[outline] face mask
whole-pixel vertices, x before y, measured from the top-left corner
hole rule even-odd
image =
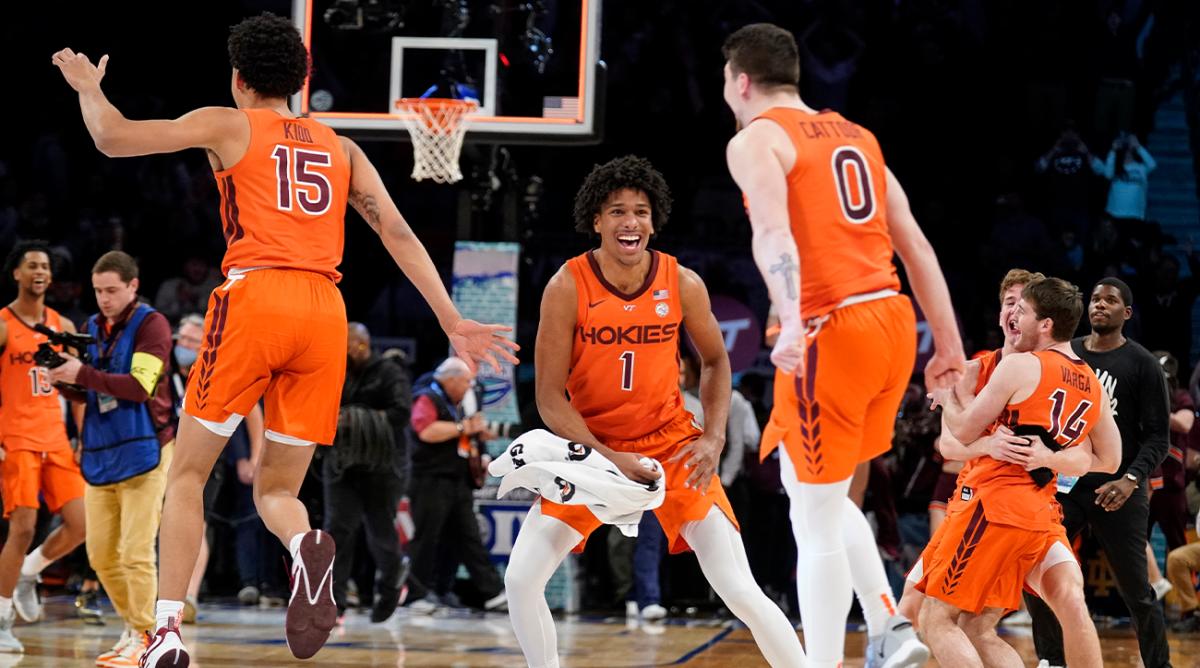
[[[181,367],[189,367],[196,361],[198,354],[198,350],[187,348],[180,346],[176,346],[174,350],[176,360]]]

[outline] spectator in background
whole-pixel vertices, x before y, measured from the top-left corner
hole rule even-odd
[[[220,277],[204,260],[196,257],[189,257],[183,264],[182,275],[165,280],[160,286],[155,299],[155,307],[174,322],[184,314],[205,311],[210,294],[221,282]]]
[[[418,380],[415,387],[409,428],[412,435],[412,476],[410,496],[415,533],[409,547],[412,563],[406,607],[416,612],[432,612],[438,605],[433,589],[439,566],[439,546],[445,541],[457,546],[459,557],[485,599],[483,607],[487,610],[499,609],[507,603],[503,585],[483,545],[474,511],[474,483],[468,460],[471,456],[470,437],[481,434],[488,438],[483,413],[477,413],[464,420],[461,402],[474,381],[474,374],[461,359],[452,356],[439,364],[428,383]]]
[[[1117,224],[1118,229],[1125,240],[1142,238],[1147,202],[1148,176],[1157,166],[1153,158],[1146,149],[1141,146],[1136,136],[1123,132],[1114,140],[1105,162],[1093,157],[1092,162],[1093,171],[1111,181],[1105,211]]]
[[[343,388],[338,428],[333,447],[324,458],[325,529],[342,548],[334,565],[334,597],[341,617],[345,613],[347,583],[354,560],[357,533],[361,525],[365,527],[368,547],[377,567],[376,597],[370,618],[373,623],[385,622],[396,610],[404,577],[399,539],[394,522],[397,505],[403,494],[408,471],[408,450],[405,430],[411,414],[411,382],[403,366],[372,351],[369,331],[361,323],[349,323],[347,376]]]
[[[1139,305],[1142,337],[1146,347],[1164,349],[1176,359],[1190,359],[1192,332],[1192,308],[1200,288],[1200,263],[1186,243],[1191,276],[1180,279],[1180,263],[1174,254],[1164,254],[1145,271],[1149,274],[1145,277],[1151,295]]]
[[[1149,523],[1147,527],[1147,536],[1151,534],[1156,523],[1166,539],[1168,553],[1187,543],[1186,530],[1187,508],[1185,459],[1188,445],[1188,435],[1195,421],[1195,412],[1190,396],[1186,390],[1179,388],[1177,378],[1178,362],[1168,351],[1156,351],[1152,354],[1157,358],[1166,377],[1170,399],[1170,446],[1167,456],[1150,477],[1151,489]],[[1174,587],[1159,569],[1156,557],[1148,543],[1147,552],[1149,579],[1159,601]]]
[[[1194,577],[1200,572],[1200,542],[1193,542],[1172,550],[1167,556],[1167,574],[1170,582],[1177,593],[1181,610],[1181,618],[1171,626],[1173,631],[1185,633],[1193,633],[1200,630],[1200,603],[1198,603]],[[1200,514],[1196,519],[1196,526],[1200,528]]]
[[[1087,236],[1088,228],[1092,176],[1091,167],[1093,156],[1072,125],[1064,130],[1049,151],[1038,159],[1035,168],[1037,173],[1044,175],[1050,225],[1057,234],[1065,235],[1071,232],[1076,239]]]

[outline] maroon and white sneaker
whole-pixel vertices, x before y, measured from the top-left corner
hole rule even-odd
[[[333,565],[336,547],[333,538],[323,531],[311,530],[303,536],[291,572],[292,589],[286,616],[285,633],[288,647],[296,658],[305,659],[312,657],[323,647],[337,621],[337,609],[333,594]]]
[[[171,617],[166,625],[158,630],[155,634],[149,637],[149,645],[141,656],[139,663],[140,668],[188,668],[190,661],[188,651],[182,642],[179,632],[179,617]]]

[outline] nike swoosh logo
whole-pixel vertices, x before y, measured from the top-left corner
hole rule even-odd
[[[606,301],[606,298],[605,298],[592,303],[589,303],[589,308],[594,308],[605,301]]]

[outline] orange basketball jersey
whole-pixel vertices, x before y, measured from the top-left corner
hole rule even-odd
[[[34,363],[34,356],[40,344],[47,341],[47,337],[37,332],[8,307],[0,309],[0,316],[7,326],[7,342],[0,354],[0,431],[5,450],[31,450],[45,452],[69,448],[63,409],[58,392],[49,382],[49,370]],[[61,331],[61,316],[46,306],[44,324],[52,330]]]
[[[601,440],[633,440],[658,431],[685,412],[679,388],[679,344],[682,313],[676,258],[653,250],[647,280],[634,294],[621,293],[604,279],[591,251],[567,261],[577,286],[577,321],[567,388],[571,404],[581,415],[590,431]]]
[[[314,120],[303,118],[287,118],[267,109],[244,109],[251,126],[250,144],[244,156],[234,165],[215,173],[221,195],[221,214],[227,249],[222,265],[222,272],[229,276],[230,270],[268,267],[306,270],[326,275],[337,282],[341,276],[336,267],[341,263],[344,240],[344,218],[349,188],[350,166],[346,150],[332,129]]]
[[[799,254],[801,281],[801,312],[804,319],[822,316],[833,310],[847,297],[887,289],[899,290],[900,286],[893,260],[894,251],[886,219],[886,171],[881,151],[873,133],[833,112],[824,112],[816,115],[794,108],[774,107],[754,119],[770,119],[785,130],[795,146],[796,162],[787,177],[790,226]]]
[[[1023,401],[1008,406],[997,422],[1011,428],[1020,425],[1033,425],[1045,428],[1063,448],[1075,446],[1088,435],[1100,418],[1102,395],[1100,383],[1086,363],[1054,350],[1033,352],[1041,364],[1040,382],[1031,395]],[[986,518],[991,522],[1012,525],[1034,530],[1046,530],[1058,520],[1060,511],[1055,501],[1056,485],[1052,482],[1039,488],[1023,467],[982,456],[960,480],[963,490],[960,496],[982,494]]]
[[[1002,358],[1002,349],[978,352],[971,360],[978,362],[980,366],[974,388],[973,394],[977,397],[987,383]],[[972,459],[965,462],[956,479],[956,488],[947,505],[947,510],[954,510],[964,504],[960,491],[965,479],[969,476],[975,464],[985,457]],[[989,429],[989,433],[993,430]]]

